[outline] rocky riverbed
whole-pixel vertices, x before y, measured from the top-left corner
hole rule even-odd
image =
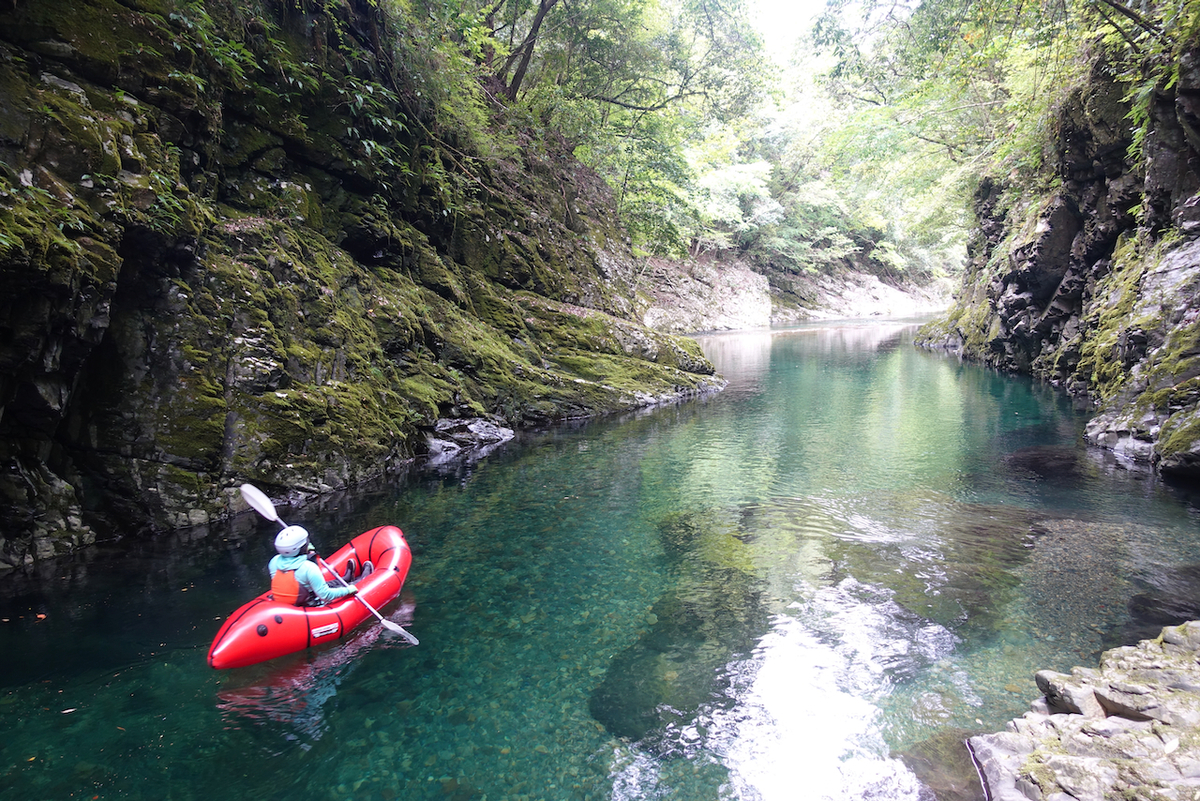
[[[1070,675],[1041,670],[1035,677],[1042,695],[1022,718],[1011,721],[1006,732],[971,737],[968,743],[991,801],[1099,801],[1138,799],[1157,801],[1200,799],[1200,621],[1164,628],[1158,638],[1104,652],[1098,669],[1075,667]]]

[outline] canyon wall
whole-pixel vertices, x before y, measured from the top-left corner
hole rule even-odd
[[[439,446],[438,422],[480,420],[492,431],[631,408],[720,388],[696,342],[643,327],[634,286],[637,266],[603,180],[572,158],[568,144],[504,127],[503,108],[494,107],[494,135],[445,122],[453,97],[436,96],[419,46],[402,49],[403,39],[377,4],[206,0],[24,0],[0,6],[0,568],[68,552],[95,539],[200,524],[244,509],[234,488],[251,480],[278,498],[314,495],[374,477]]]
[[[1057,109],[1038,178],[1022,185],[1012,175],[981,180],[975,199],[977,226],[969,246],[969,263],[961,289],[947,318],[922,330],[921,345],[948,349],[1004,371],[1029,373],[1060,386],[1090,404],[1095,414],[1086,432],[1090,443],[1111,449],[1130,464],[1148,465],[1166,475],[1200,478],[1200,176],[1200,50],[1193,45],[1180,55],[1177,82],[1154,93],[1141,159],[1130,158],[1133,130],[1125,86],[1102,56]]]

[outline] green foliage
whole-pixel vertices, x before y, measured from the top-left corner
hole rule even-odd
[[[202,0],[190,0],[167,17],[188,35],[173,39],[173,45],[177,51],[187,51],[198,62],[207,64],[210,70],[218,74],[227,82],[236,86],[243,85],[259,68],[258,60],[242,41],[229,38],[222,34],[220,25],[213,18]],[[177,72],[172,76],[203,91],[204,81],[198,76]]]
[[[1200,34],[1200,2],[1126,4],[1120,0],[1088,0],[1032,4],[1002,0],[935,0],[909,6],[871,2],[855,5],[837,0],[816,27],[816,40],[834,59],[826,79],[837,96],[893,110],[897,120],[914,138],[942,144],[953,162],[977,164],[976,172],[1017,175],[1024,181],[1038,178],[1056,109],[1080,85],[1099,52],[1104,52],[1127,85],[1134,136],[1132,155],[1141,159],[1154,99],[1171,92],[1177,82],[1179,55]]]
[[[687,203],[685,188],[691,179],[692,173],[682,151],[683,131],[676,116],[670,114],[642,115],[637,126],[616,138],[597,137],[575,149],[578,155],[601,172],[613,186],[618,209],[634,237],[635,246],[652,255],[678,254],[686,251],[687,239],[695,212]]]
[[[247,95],[248,107],[259,116],[259,125],[305,139],[317,129],[345,148],[345,162],[361,177],[372,182],[385,197],[403,196],[415,183],[429,186],[446,211],[465,209],[480,192],[478,160],[507,158],[515,152],[512,136],[494,125],[482,81],[488,70],[478,62],[489,49],[490,31],[472,0],[436,2],[420,0],[286,0],[283,19],[254,3],[242,4],[226,0],[186,0],[168,16],[175,31],[173,46],[193,70],[175,69],[169,76],[182,91],[199,96],[217,86]],[[323,102],[332,113],[326,118],[304,118],[297,109]],[[304,29],[302,36],[287,28],[289,16]]]
[[[1109,38],[1109,44],[1124,51],[1127,66],[1120,76],[1129,88],[1125,100],[1130,104],[1130,115],[1134,133],[1130,156],[1137,160],[1143,159],[1146,140],[1150,130],[1152,106],[1158,96],[1169,93],[1176,87],[1179,76],[1180,57],[1184,48],[1193,46],[1200,33],[1200,0],[1184,0],[1178,3],[1155,5],[1143,15],[1135,13],[1131,24],[1122,25],[1110,17],[1104,19],[1105,24],[1119,34],[1119,38]]]
[[[781,142],[774,145],[783,181],[775,188],[780,198],[804,182],[820,178],[837,195],[844,214],[840,230],[862,245],[869,264],[882,274],[919,271],[938,272],[962,253],[962,218],[979,175],[1003,175],[1019,191],[1050,187],[1055,176],[1045,169],[1061,108],[1079,91],[1102,48],[1114,62],[1126,64],[1138,148],[1148,127],[1150,103],[1172,85],[1180,41],[1195,34],[1197,0],[1166,8],[1123,6],[1119,0],[1029,4],[1007,0],[925,0],[919,3],[844,2],[837,0],[817,22],[812,37],[825,59],[822,84],[793,93],[793,102],[825,96],[823,121],[802,115],[787,122]]]
[[[691,172],[683,152],[711,120],[732,119],[745,115],[758,102],[768,78],[758,37],[749,26],[742,0],[578,0],[567,5],[556,0],[508,0],[480,4],[477,11],[491,28],[493,44],[485,47],[463,35],[463,49],[494,70],[494,83],[545,130],[559,133],[575,146],[576,155],[600,172],[614,189],[622,217],[632,232],[636,247],[650,254],[683,253],[696,232],[700,211],[691,200]]]
[[[329,131],[344,160],[386,206],[419,197],[452,218],[479,212],[502,160],[556,152],[562,140],[607,180],[639,254],[680,255],[701,250],[738,250],[763,265],[808,272],[836,270],[850,262],[884,276],[929,275],[951,269],[962,253],[964,212],[978,174],[1004,174],[1023,187],[1043,182],[1052,124],[1098,48],[1107,48],[1128,82],[1136,148],[1142,146],[1153,100],[1175,86],[1180,46],[1197,36],[1200,0],[1126,7],[1118,0],[1024,3],[1007,0],[912,0],[896,3],[833,1],[782,81],[749,22],[744,0],[274,0],[304,33],[256,1],[176,0],[160,24],[177,34],[154,47],[176,50],[167,79],[182,94],[204,99],[218,90],[240,92],[259,123],[301,138],[323,123],[295,113],[301,102],[325,101],[337,122]],[[169,226],[186,217],[162,182],[154,225]],[[131,58],[155,58],[148,44]]]
[[[732,163],[707,172],[696,183],[702,194],[705,222],[736,234],[744,234],[779,221],[782,217],[783,207],[771,195],[768,183],[772,166],[763,159],[752,163]]]
[[[90,215],[83,207],[63,203],[51,193],[32,185],[11,181],[4,172],[0,172],[0,260],[14,262],[24,250],[26,260],[32,254],[57,250],[75,257],[82,251],[75,237],[89,229]]]

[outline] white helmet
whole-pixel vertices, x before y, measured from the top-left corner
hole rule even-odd
[[[296,525],[291,525],[280,531],[275,540],[275,546],[278,553],[284,556],[297,556],[308,544],[309,534],[303,527]]]

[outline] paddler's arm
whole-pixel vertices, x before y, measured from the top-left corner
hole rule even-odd
[[[307,586],[324,602],[329,602],[358,591],[356,587],[345,587],[328,584],[319,567],[312,562],[305,562],[296,572],[297,581]]]

